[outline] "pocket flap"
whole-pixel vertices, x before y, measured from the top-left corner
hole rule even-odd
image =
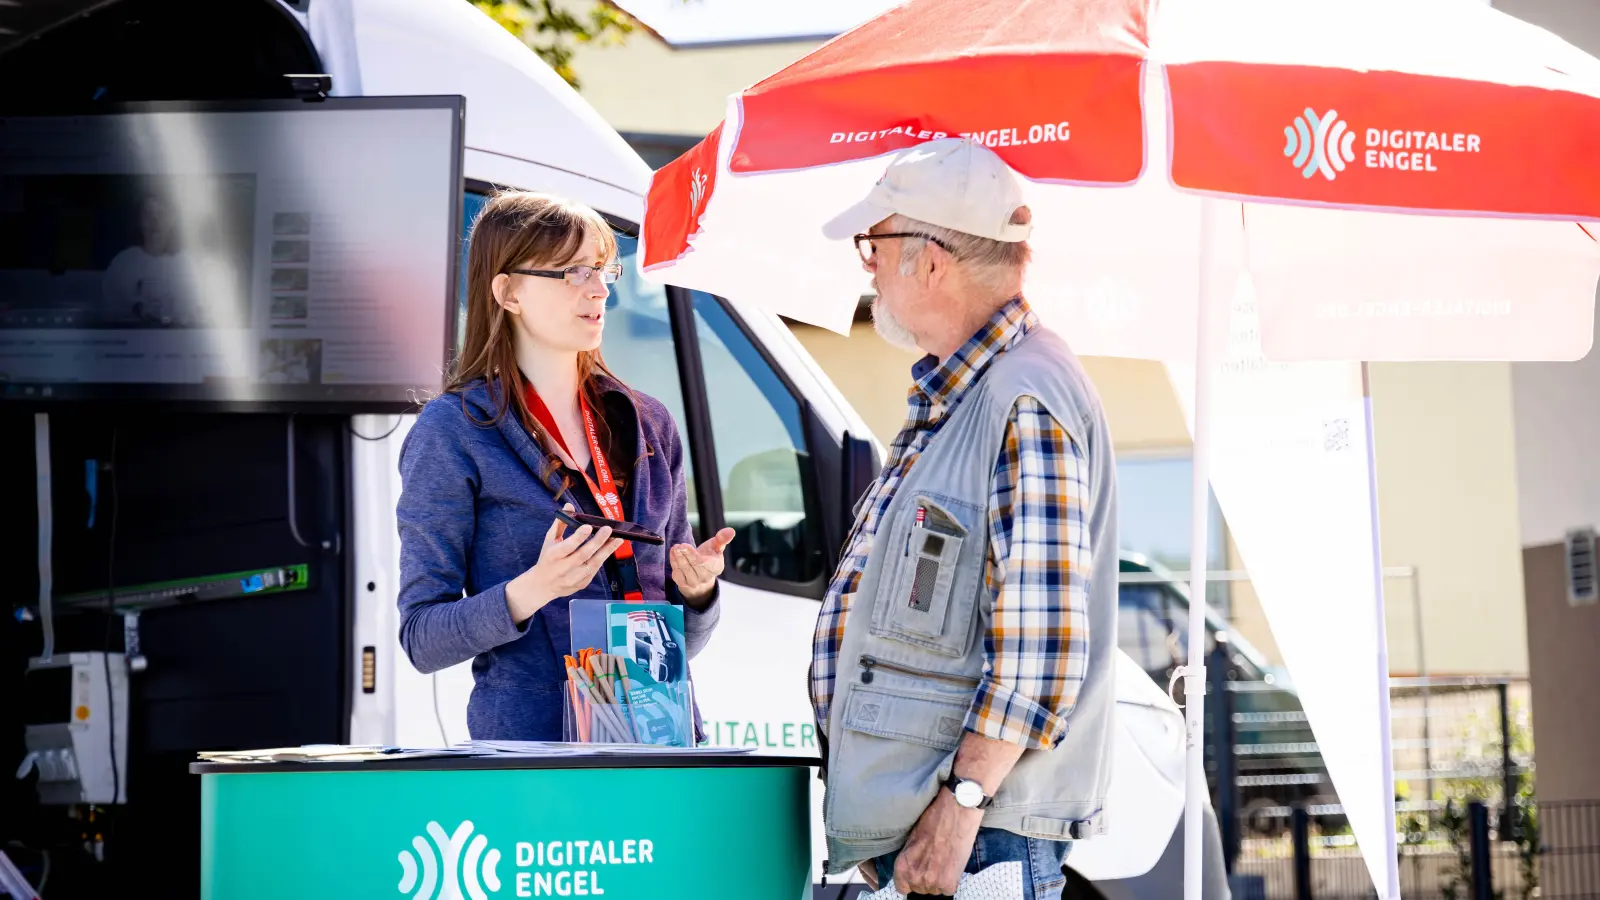
[[[955,750],[963,738],[969,703],[904,693],[892,692],[857,684],[852,687],[844,718],[845,727],[854,731],[946,750]]]

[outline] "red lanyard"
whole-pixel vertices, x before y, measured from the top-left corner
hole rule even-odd
[[[626,521],[625,515],[610,467],[601,448],[593,413],[586,399],[580,394],[580,405],[593,463],[597,478],[591,478],[586,471],[581,473],[603,515],[613,520]],[[624,540],[614,555],[622,572],[624,599],[629,602],[642,602],[644,598],[639,587],[633,549],[630,541]],[[572,454],[547,406],[530,384],[525,391],[525,398],[533,415],[568,455]]]

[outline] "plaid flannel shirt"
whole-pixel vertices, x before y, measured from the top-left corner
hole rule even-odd
[[[986,668],[965,722],[969,731],[1032,749],[1053,748],[1065,737],[1067,720],[1084,678],[1088,646],[1087,587],[1091,551],[1085,519],[1087,465],[1080,450],[1050,413],[1034,398],[1020,397],[1010,415],[992,481],[985,580],[993,600],[993,618],[985,639]],[[942,365],[931,355],[914,366],[907,422],[891,446],[890,459],[871,489],[847,544],[848,549],[828,588],[814,634],[811,694],[819,726],[826,730],[846,621],[874,539],[895,490],[951,412],[992,361],[1038,325],[1036,316],[1021,297],[1012,300]]]

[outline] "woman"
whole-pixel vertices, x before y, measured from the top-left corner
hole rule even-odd
[[[401,642],[415,667],[426,674],[472,658],[475,683],[467,710],[472,739],[563,740],[564,656],[571,653],[569,600],[578,597],[665,600],[684,606],[688,656],[703,649],[719,617],[715,586],[733,530],[725,529],[697,548],[691,545],[680,439],[668,410],[657,400],[627,389],[605,368],[600,353],[608,286],[620,274],[615,236],[600,215],[587,207],[543,194],[507,191],[490,200],[473,227],[469,251],[466,338],[448,390],[424,406],[401,451],[402,494],[397,509],[401,547]],[[666,538],[668,547],[623,542],[605,528],[578,527],[568,534],[557,508],[634,522]]]

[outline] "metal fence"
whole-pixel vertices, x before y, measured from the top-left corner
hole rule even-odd
[[[1478,803],[1448,809],[1440,818],[1441,831],[1424,836],[1414,834],[1400,847],[1402,896],[1417,900],[1600,900],[1600,801],[1551,802],[1514,808],[1508,820],[1503,811]],[[1317,836],[1308,810],[1297,808],[1289,835],[1276,839],[1251,838],[1232,871],[1234,900],[1370,900],[1377,897],[1363,859],[1349,836]],[[1517,833],[1504,834],[1496,823],[1511,822]]]
[[[1528,685],[1518,679],[1396,679],[1392,699],[1402,895],[1419,900],[1523,900],[1552,898],[1600,900],[1600,802],[1535,802]],[[1210,772],[1235,899],[1241,900],[1365,900],[1376,894],[1304,715],[1292,693],[1258,681],[1216,684],[1217,701],[1208,729]]]
[[[1506,799],[1530,788],[1533,759],[1527,681],[1506,679],[1396,679],[1391,696],[1394,761],[1400,813],[1430,821],[1453,802],[1460,806],[1475,799],[1506,810]],[[1288,832],[1291,807],[1298,804],[1310,807],[1314,825],[1331,834],[1345,825],[1340,805],[1307,719],[1292,691],[1261,681],[1228,682],[1208,728],[1215,797],[1220,815],[1238,816],[1240,838],[1278,837]]]
[[[1600,900],[1600,800],[1566,802],[1550,802],[1538,804],[1536,825],[1539,848],[1539,898],[1558,898],[1562,900]]]
[[[1353,837],[1314,835],[1309,814],[1296,818],[1290,836],[1282,839],[1250,839],[1247,851],[1239,857],[1233,872],[1234,900],[1376,900],[1373,882]],[[1539,896],[1530,889],[1538,884],[1537,866],[1527,870],[1521,849],[1515,844],[1496,840],[1488,823],[1492,816],[1489,808],[1479,805],[1461,811],[1469,823],[1474,811],[1483,817],[1481,834],[1474,836],[1469,825],[1467,835],[1456,840],[1444,833],[1429,834],[1428,839],[1400,845],[1400,875],[1402,895],[1410,900],[1507,900]],[[1490,894],[1476,893],[1486,865]]]

